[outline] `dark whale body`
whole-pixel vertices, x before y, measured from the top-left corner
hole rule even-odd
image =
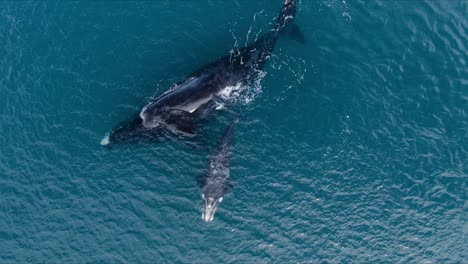
[[[241,49],[237,53],[226,56],[206,66],[190,75],[186,80],[176,84],[170,89],[147,104],[135,118],[118,126],[100,142],[104,145],[127,142],[140,138],[157,139],[162,129],[171,131],[184,136],[195,135],[193,121],[200,112],[216,104],[223,92],[234,87],[248,86],[255,80],[269,58],[278,39],[283,35],[289,35],[302,42],[303,37],[297,27],[293,22],[296,11],[296,0],[286,0],[272,30],[260,37],[253,43]]]
[[[203,220],[208,222],[213,220],[215,212],[218,206],[222,201],[225,194],[230,187],[229,179],[230,167],[230,161],[232,154],[232,142],[234,123],[225,130],[224,134],[215,149],[210,158],[208,169],[204,175],[198,179],[197,179],[200,185],[204,202],[202,217]]]

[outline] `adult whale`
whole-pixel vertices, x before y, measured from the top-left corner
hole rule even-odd
[[[219,142],[215,150],[211,155],[208,168],[205,174],[197,180],[201,188],[202,196],[204,203],[202,219],[207,222],[213,220],[215,211],[217,210],[218,206],[222,201],[225,194],[230,187],[229,179],[230,169],[230,161],[232,153],[231,148],[234,122],[226,129],[223,136]]]
[[[222,100],[222,95],[234,88],[248,86],[256,79],[270,56],[278,39],[283,35],[287,35],[301,42],[305,39],[294,22],[296,11],[296,0],[286,0],[271,30],[260,37],[253,43],[239,50],[235,53],[224,57],[191,74],[186,80],[176,84],[170,89],[157,97],[144,107],[137,117],[116,127],[100,142],[103,146],[143,138],[155,139],[163,129],[187,136],[194,135],[195,131],[193,122],[200,112],[213,108],[217,101]]]

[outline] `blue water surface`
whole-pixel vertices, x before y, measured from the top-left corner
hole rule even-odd
[[[468,103],[468,2],[463,0],[415,0],[401,1],[379,0],[303,0],[298,3],[297,23],[306,37],[305,45],[286,39],[280,40],[262,78],[198,129],[199,138],[172,140],[157,143],[116,146],[110,150],[99,145],[101,138],[120,122],[130,118],[154,95],[161,93],[202,66],[244,46],[269,29],[282,4],[281,0],[193,1],[160,0],[156,1],[109,1],[87,2],[51,1],[0,1],[0,263],[462,263],[467,261]],[[204,223],[201,218],[202,200],[195,176],[204,173],[211,149],[232,119],[230,110],[244,118],[235,128],[231,174],[234,187],[226,196],[212,222]]]

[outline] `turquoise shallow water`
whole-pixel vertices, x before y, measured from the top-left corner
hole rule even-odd
[[[103,135],[118,123],[132,116],[153,96],[207,63],[243,45],[265,31],[278,12],[282,1],[199,1],[98,2],[0,2],[0,263],[323,263],[461,263],[467,260],[468,98],[467,60],[468,6],[467,1],[304,1],[299,2],[297,21],[308,41],[303,45],[287,40],[280,41],[261,81],[228,107],[245,117],[236,127],[231,172],[234,188],[225,198],[211,223],[201,221],[202,201],[195,177],[206,169],[209,152],[184,140],[116,147],[109,151],[98,144]],[[222,110],[216,118],[200,127],[199,132],[211,148],[231,119]]]

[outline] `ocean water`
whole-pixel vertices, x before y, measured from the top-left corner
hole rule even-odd
[[[109,150],[99,144],[102,137],[118,123],[131,117],[151,98],[200,67],[248,43],[269,29],[282,4],[281,0],[177,1],[110,1],[88,2],[49,1],[1,1],[0,9],[0,263],[462,263],[467,261],[468,101],[468,2],[461,0],[420,1],[360,0],[302,0],[298,5],[297,23],[306,37],[305,45],[286,39],[280,40],[263,77],[198,129],[202,144],[181,139],[149,144],[122,145]],[[195,177],[204,172],[212,148],[231,119],[230,110],[244,117],[235,129],[231,174],[234,187],[225,197],[212,222],[206,223],[201,220],[202,201]]]

